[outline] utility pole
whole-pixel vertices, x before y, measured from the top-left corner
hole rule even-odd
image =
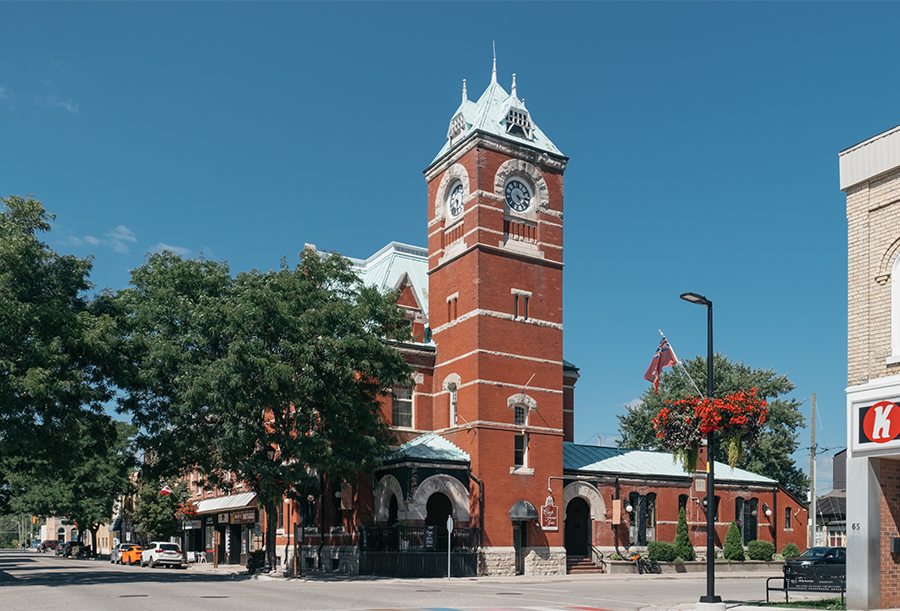
[[[811,399],[811,434],[810,457],[810,496],[811,506],[810,519],[811,527],[808,531],[808,547],[814,547],[816,544],[816,492],[815,483],[816,473],[815,469],[816,465],[816,452],[817,448],[815,439],[816,429],[816,394],[812,392]]]

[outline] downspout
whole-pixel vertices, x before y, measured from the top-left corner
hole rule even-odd
[[[479,535],[476,544],[476,548],[480,547],[483,530],[484,510],[484,483],[469,469],[469,477],[474,480],[478,485],[479,489]]]

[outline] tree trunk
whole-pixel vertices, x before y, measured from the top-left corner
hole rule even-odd
[[[91,534],[92,544],[91,550],[92,554],[92,557],[97,557],[98,550],[97,549],[97,534],[99,530],[99,526],[88,527]]]
[[[269,499],[264,500],[264,506],[266,514],[266,534],[265,538],[266,562],[273,571],[276,567],[276,537],[277,521],[278,517],[276,504]]]

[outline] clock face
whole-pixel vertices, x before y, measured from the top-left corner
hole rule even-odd
[[[510,181],[506,184],[505,191],[505,197],[507,205],[513,210],[520,213],[526,211],[530,206],[532,199],[532,194],[530,188],[523,182],[515,179]]]
[[[448,201],[449,212],[452,217],[457,217],[463,212],[463,185],[459,182],[451,191]]]

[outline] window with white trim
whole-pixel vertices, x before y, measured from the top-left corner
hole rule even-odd
[[[520,405],[515,406],[514,424],[517,426],[525,426],[527,423],[527,408]]]
[[[518,468],[526,466],[527,452],[527,435],[523,434],[515,434],[514,449],[514,466]]]
[[[891,318],[891,355],[888,360],[889,363],[900,361],[900,275],[900,255],[894,261],[891,273],[891,302],[890,306]]]
[[[413,404],[413,385],[407,386],[394,386],[393,390],[392,411],[392,426],[397,427],[411,428],[413,425]]]

